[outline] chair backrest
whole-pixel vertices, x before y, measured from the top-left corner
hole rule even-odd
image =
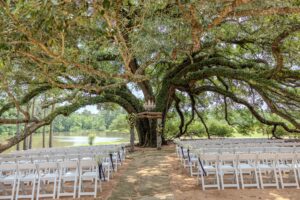
[[[16,163],[16,158],[2,158],[4,159],[0,159],[0,164],[16,164],[17,162]]]
[[[42,163],[38,163],[37,165],[38,169],[58,169],[58,163],[54,162],[44,162]]]
[[[250,153],[263,153],[264,151],[264,147],[254,147],[249,149],[250,151]]]
[[[198,158],[200,158],[200,160],[208,162],[219,162],[219,154],[215,154],[214,153],[210,154],[204,154],[198,155]]]
[[[79,154],[66,154],[65,156],[65,160],[72,160],[76,161],[81,160],[79,158]]]
[[[280,149],[279,147],[265,147],[264,152],[269,153],[278,153]]]
[[[258,153],[257,156],[257,162],[260,163],[268,163],[275,164],[277,158],[277,154],[269,153]]]
[[[64,174],[69,172],[70,171],[75,171],[77,175],[78,171],[78,161],[62,161],[64,162],[60,162],[58,163],[59,167],[59,170],[61,174]]]
[[[242,154],[238,154],[238,163],[247,163],[256,164],[257,162],[257,154],[255,153],[240,153]]]
[[[58,165],[58,163],[54,162],[44,162],[42,163],[38,163],[37,165],[38,173],[39,175],[47,173],[49,174],[49,173],[53,174],[54,173],[58,174],[59,170]]]
[[[296,154],[292,153],[277,153],[277,157],[278,161],[294,161],[296,156]]]
[[[61,155],[56,155],[58,156],[49,156],[48,159],[49,162],[63,162],[65,159],[65,157]]]
[[[229,153],[222,153],[224,154],[220,154],[219,157],[219,162],[222,164],[230,164],[235,165],[237,162],[237,158],[238,158],[237,154]]]
[[[16,164],[0,164],[0,178],[1,180],[1,176],[10,175],[16,172],[18,168],[18,165]]]
[[[30,163],[25,163],[21,164],[18,164],[18,170],[36,170],[36,164]]]
[[[279,152],[284,153],[292,153],[296,150],[295,149],[294,147],[280,147],[279,150]]]
[[[32,161],[31,157],[20,157],[16,159],[18,164],[23,164],[32,163]]]
[[[37,168],[36,164],[28,163],[21,163],[23,164],[18,164],[18,168],[17,172],[19,177],[22,177],[24,175],[33,174],[37,174]]]
[[[87,168],[97,168],[98,167],[98,163],[94,160],[83,160],[85,161],[81,161],[79,165],[80,165],[80,169]]]
[[[32,161],[33,163],[37,163],[48,162],[48,157],[42,156],[38,156],[40,157],[32,157]]]

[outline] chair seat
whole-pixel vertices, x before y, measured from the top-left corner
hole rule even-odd
[[[190,159],[192,163],[193,162],[197,162],[198,160],[199,159],[194,157]]]
[[[261,169],[273,169],[273,167],[269,165],[265,164],[258,164],[257,167]]]
[[[214,167],[210,165],[205,165],[202,167],[206,170],[215,170],[215,167]]]
[[[63,179],[67,181],[70,180],[68,181],[72,181],[76,179],[77,178],[77,174],[74,172],[68,172],[62,176],[62,180]]]
[[[0,182],[7,182],[14,181],[15,177],[16,179],[15,175],[8,175],[10,176],[2,177],[0,178]]]
[[[38,175],[36,174],[30,174],[20,177],[20,180],[23,181],[30,181],[38,178]]]
[[[83,177],[98,177],[98,176],[97,172],[86,172],[81,175]]]
[[[44,174],[39,178],[44,179],[51,179],[58,178],[58,174],[54,173],[47,173],[49,174]]]
[[[256,167],[250,164],[242,163],[244,164],[239,164],[239,168],[242,169],[252,169]]]
[[[231,165],[220,165],[219,168],[222,169],[226,170],[227,169],[232,169],[233,171],[234,167]]]

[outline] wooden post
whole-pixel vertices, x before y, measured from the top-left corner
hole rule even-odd
[[[20,125],[21,124],[17,123],[17,136],[18,140],[20,136]],[[16,146],[16,150],[19,151],[20,149],[20,142],[18,142]],[[17,108],[17,118],[19,121],[19,111]]]
[[[52,148],[53,146],[53,120],[50,124],[49,137],[49,148]],[[52,107],[51,112],[53,112],[55,107],[55,104],[53,104]]]
[[[157,149],[160,150],[161,150],[162,140],[161,134],[162,132],[162,119],[158,118],[160,119],[157,119],[157,132],[156,130],[157,136]]]
[[[137,117],[138,116],[134,113],[129,113],[131,114],[128,114],[126,118],[130,128],[130,152],[133,152],[134,150],[134,139],[135,141],[134,129]]]
[[[134,135],[134,126],[132,127],[130,127],[130,151],[133,152],[134,150],[134,138],[135,140]]]

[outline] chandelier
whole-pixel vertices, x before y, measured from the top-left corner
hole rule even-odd
[[[150,111],[154,109],[156,105],[155,105],[154,101],[150,100],[149,100],[145,102],[143,106],[145,110]]]

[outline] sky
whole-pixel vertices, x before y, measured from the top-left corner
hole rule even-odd
[[[87,110],[91,112],[93,114],[97,114],[99,112],[96,105],[90,105],[83,107],[77,110],[76,112],[81,113],[85,110]]]

